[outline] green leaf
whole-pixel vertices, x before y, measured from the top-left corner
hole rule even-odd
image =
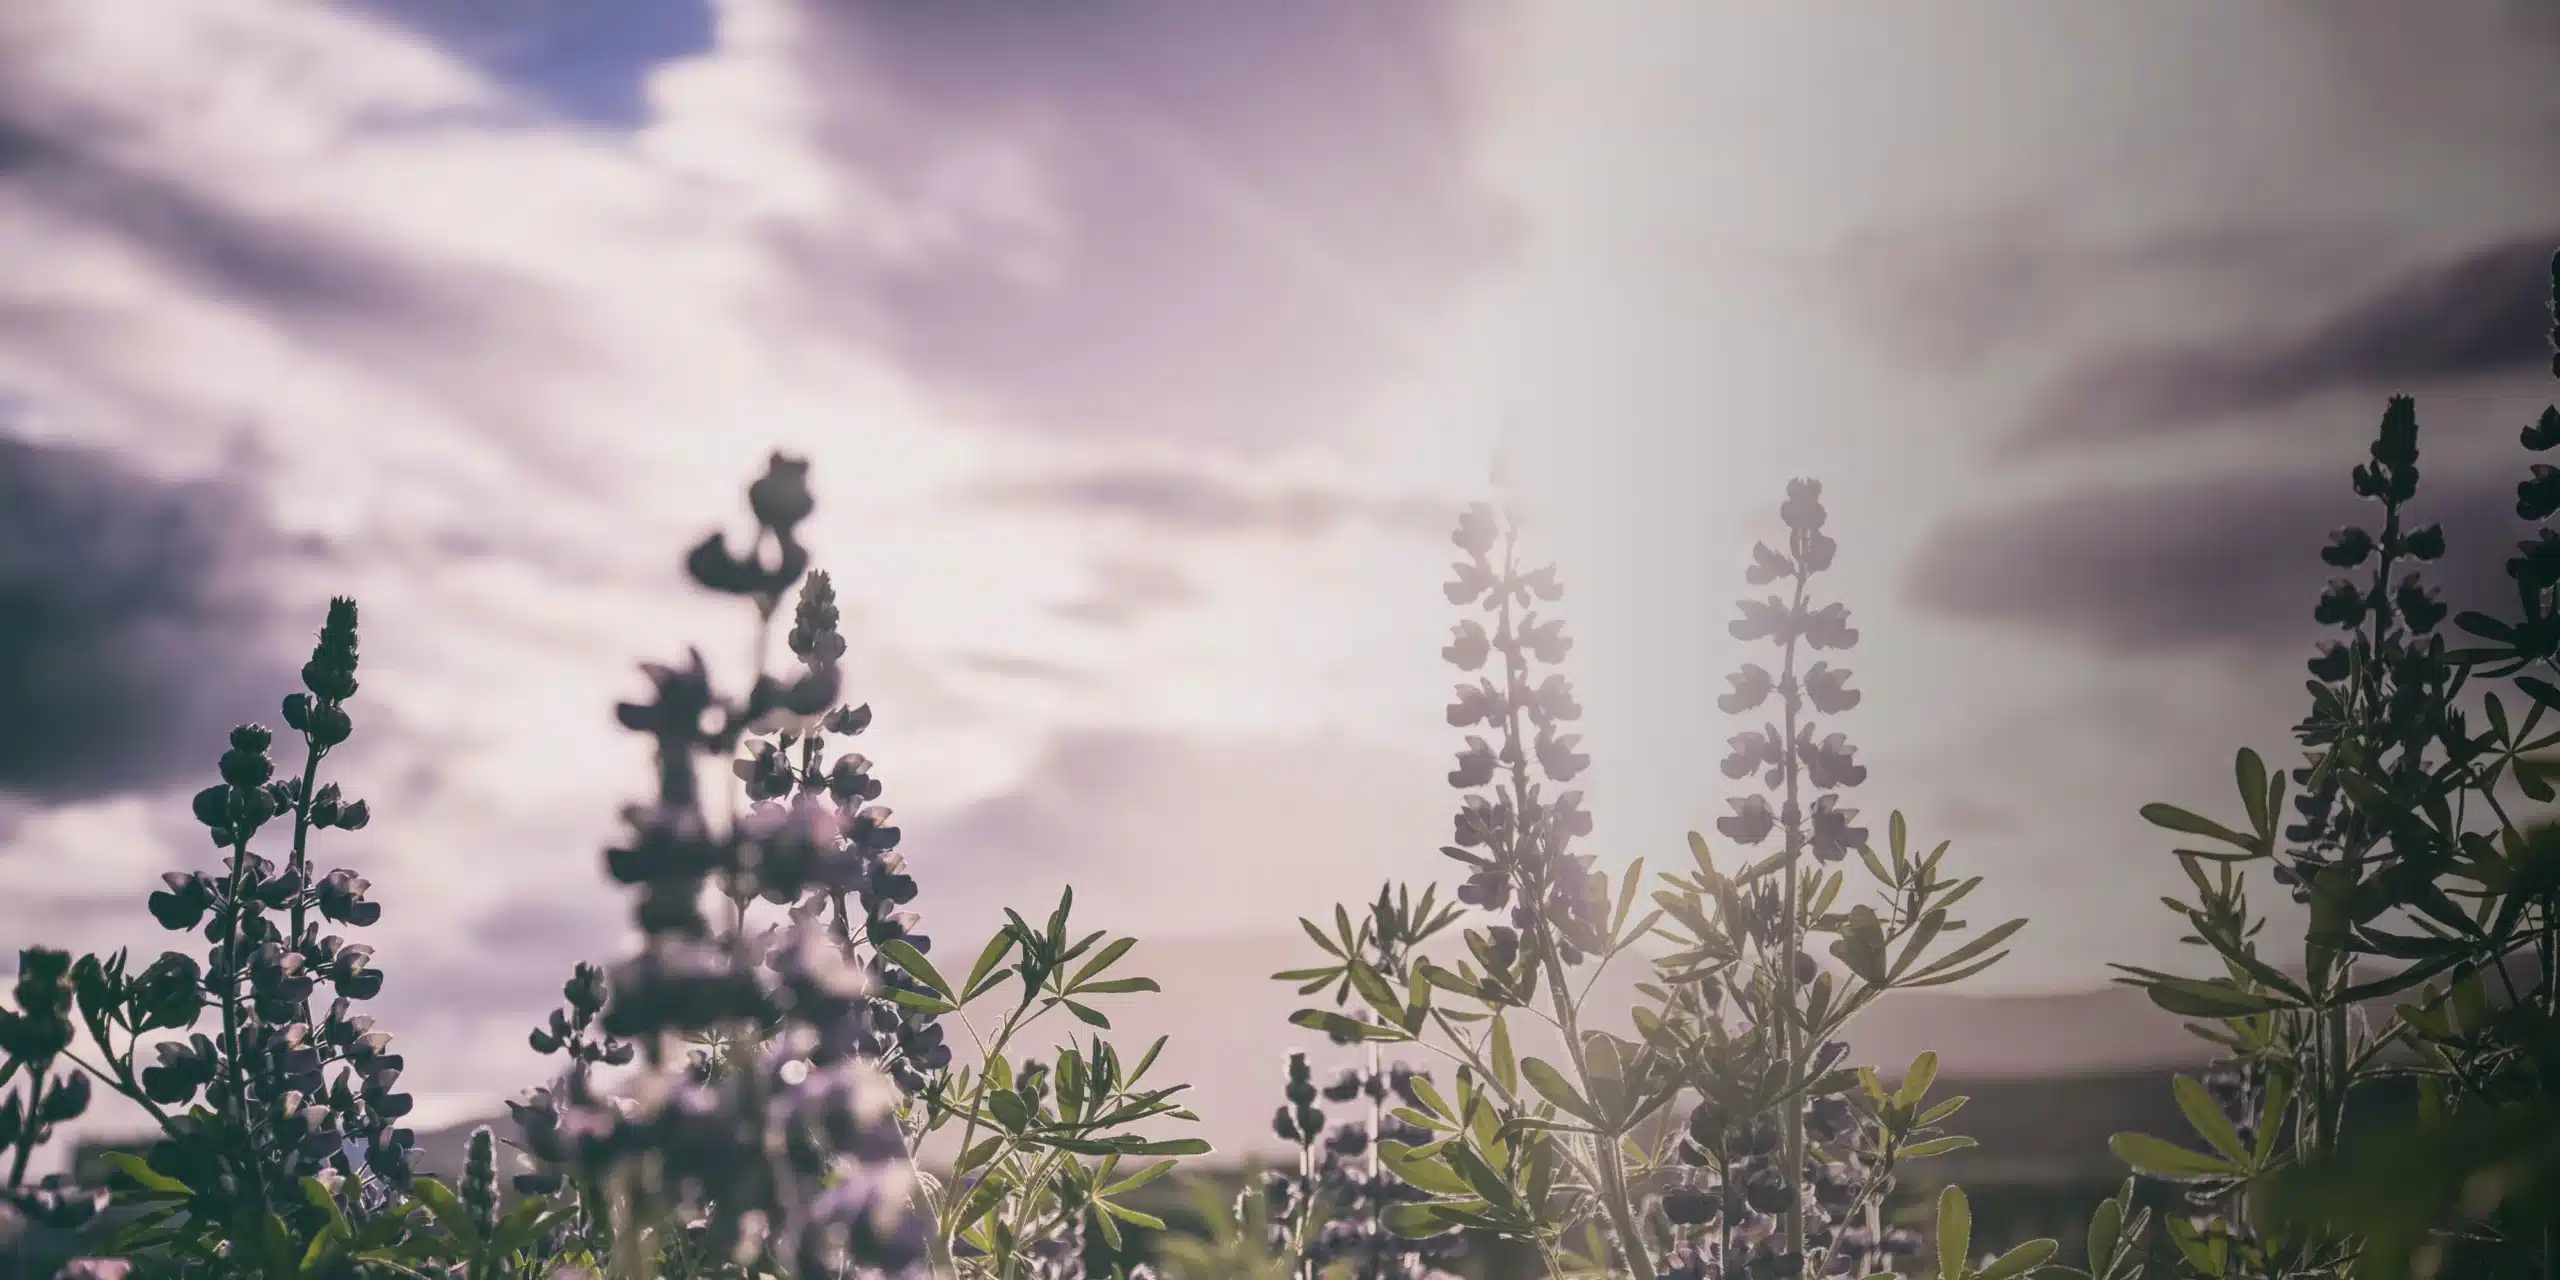
[[[1942,1191],[1937,1204],[1937,1250],[1941,1280],[1959,1280],[1966,1275],[1966,1261],[1969,1257],[1971,1238],[1971,1216],[1967,1199],[1961,1188],[1951,1184]]]
[[[2257,844],[2256,837],[2241,834],[2210,820],[2175,806],[2156,803],[2143,806],[2139,814],[2153,825],[2185,834],[2202,836],[2241,848],[2254,850]]]
[[[1107,1215],[1140,1227],[1153,1230],[1164,1230],[1166,1225],[1160,1218],[1111,1201],[1100,1201],[1097,1206]]]
[[[1491,1068],[1495,1079],[1505,1094],[1516,1096],[1518,1088],[1518,1071],[1506,1019],[1497,1013],[1494,1018],[1490,1039]]]
[[[2235,757],[2235,779],[2253,830],[2263,834],[2270,826],[2268,772],[2262,759],[2252,750],[2243,747]]]
[[[1915,1058],[1896,1091],[1892,1100],[1895,1105],[1906,1109],[1915,1107],[1933,1084],[1938,1070],[1938,1059],[1934,1051],[1924,1051]]]
[[[530,1242],[536,1234],[542,1218],[549,1206],[541,1199],[527,1199],[521,1202],[500,1221],[492,1240],[492,1252],[502,1256],[515,1252]]]
[[[954,1012],[959,1007],[947,999],[916,991],[899,989],[888,992],[893,1001],[905,1007],[936,1015]]]
[[[1441,1216],[1439,1203],[1409,1203],[1391,1206],[1385,1212],[1384,1221],[1391,1232],[1409,1238],[1419,1238],[1437,1234],[1454,1224]],[[1480,1202],[1468,1201],[1471,1205]]]
[[[914,977],[923,982],[935,993],[949,1001],[959,993],[934,967],[924,954],[904,939],[892,939],[878,944],[878,950]]]
[[[1206,1139],[1192,1138],[1149,1140],[1132,1137],[1110,1139],[1108,1147],[1123,1154],[1145,1156],[1202,1156],[1212,1154],[1214,1149]]]
[[[1383,975],[1364,961],[1355,959],[1350,966],[1350,976],[1354,986],[1377,1015],[1385,1022],[1401,1026],[1407,1021],[1405,1008]]]
[[[1062,1001],[1071,1014],[1086,1024],[1107,1030],[1111,1025],[1107,1017],[1098,1011],[1073,1000]]]
[[[972,999],[979,993],[981,984],[1016,943],[1017,939],[1010,930],[997,932],[986,944],[972,968],[964,995]]]
[[[1301,927],[1322,951],[1338,959],[1343,958],[1342,954],[1337,945],[1311,920],[1300,918]]]
[[[1581,1096],[1561,1073],[1541,1059],[1530,1057],[1521,1062],[1522,1074],[1537,1092],[1559,1108],[1596,1126],[1602,1123],[1599,1112],[1592,1104]]]
[[[2169,1012],[2188,1017],[2227,1019],[2251,1016],[2286,1007],[2284,1002],[2262,994],[2245,992],[2226,981],[2189,979],[2140,971],[2143,978],[2142,985],[2155,1005]],[[2130,972],[2138,972],[2125,966],[2114,966]]]
[[[1399,1028],[1359,1022],[1335,1011],[1308,1009],[1291,1015],[1290,1022],[1295,1025],[1357,1040],[1399,1041],[1411,1038]]]
[[[2001,1255],[1981,1270],[1972,1274],[1972,1280],[2014,1280],[2050,1260],[2058,1250],[2058,1242],[2051,1239],[2035,1239],[2020,1245]]]
[[[1133,937],[1124,937],[1107,945],[1079,968],[1069,982],[1070,988],[1079,987],[1086,979],[1097,975],[1123,956],[1136,945],[1137,940]]]
[[[1146,977],[1133,976],[1096,982],[1072,988],[1080,994],[1122,994],[1140,992],[1160,992],[1162,987],[1154,980]]]
[[[142,1158],[128,1153],[114,1152],[104,1156],[106,1163],[144,1189],[158,1194],[186,1197],[192,1196],[192,1189],[185,1183],[150,1167]]]
[[[1178,1166],[1178,1160],[1167,1159],[1148,1166],[1137,1173],[1113,1183],[1096,1193],[1105,1197],[1119,1195],[1158,1179]]]
[[[2173,1082],[2173,1090],[2178,1104],[2191,1125],[2215,1150],[2236,1166],[2249,1161],[2248,1148],[2243,1144],[2235,1127],[2200,1082],[2191,1077],[2179,1076]]]
[[[1963,1136],[1947,1136],[1921,1142],[1902,1148],[1899,1154],[1903,1159],[1924,1159],[1978,1146],[1976,1139]]]
[[[2120,1159],[2139,1171],[2163,1178],[2178,1180],[2233,1176],[2239,1171],[2229,1162],[2208,1154],[2190,1150],[2137,1131],[2115,1134],[2109,1141],[2110,1150]]]
[[[2102,1202],[2092,1214],[2088,1231],[2087,1248],[2092,1273],[2102,1274],[2108,1263],[2113,1259],[2123,1220],[2123,1207],[2118,1201],[2110,1199]]]
[[[1401,1180],[1417,1189],[1437,1195],[1462,1196],[1470,1194],[1470,1185],[1442,1160],[1415,1155],[1412,1149],[1401,1142],[1389,1141],[1379,1144],[1379,1155],[1382,1163]]]
[[[1489,1207],[1508,1207],[1513,1203],[1509,1186],[1493,1168],[1471,1148],[1462,1144],[1453,1144],[1443,1150],[1449,1163]]]
[[[1905,978],[1898,980],[1897,985],[1905,987],[1941,985],[1986,967],[1992,961],[1986,960],[1956,973],[1949,973],[2005,941],[2025,926],[2027,921],[2022,918],[2003,922]]]
[[[413,1179],[412,1190],[415,1197],[426,1205],[440,1226],[469,1249],[477,1250],[483,1240],[469,1213],[452,1191],[437,1179],[427,1177]]]
[[[987,1094],[987,1104],[998,1124],[1008,1132],[1019,1133],[1027,1127],[1031,1118],[1031,1108],[1019,1094],[1009,1089],[998,1089]]]

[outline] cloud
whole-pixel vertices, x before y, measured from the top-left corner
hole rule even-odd
[[[1171,563],[1114,557],[1095,564],[1092,580],[1085,593],[1055,607],[1054,612],[1070,620],[1105,629],[1127,629],[1146,615],[1200,601],[1202,593],[1192,579]]]
[[[1466,57],[1489,8],[1443,0],[1392,6],[1333,0],[1273,6],[1118,0],[1063,6],[1038,0],[960,5],[857,3],[810,6],[805,52],[814,81],[829,86],[820,142],[870,199],[905,212],[940,211],[940,223],[893,247],[824,226],[777,233],[811,281],[821,322],[882,344],[903,367],[988,401],[1004,421],[1092,436],[1161,438],[1250,453],[1340,429],[1377,382],[1417,349],[1431,314],[1512,248],[1513,215],[1471,170],[1485,112]]]
[[[2332,292],[2341,277],[2353,278],[2393,247],[2387,238],[2368,230],[2259,222],[2173,227],[2125,241],[2072,234],[2058,212],[2024,207],[1900,221],[1859,230],[1820,260],[1820,285],[1836,295],[1842,278],[1863,282],[1849,301],[1851,319],[1888,349],[1938,372],[1965,374],[2019,353],[2037,354],[2058,333],[2125,309],[2129,295],[2170,292],[2183,312]]]
[[[1914,559],[1907,592],[1913,605],[1944,615],[2059,635],[2102,652],[2132,654],[2219,646],[2263,650],[2309,646],[2325,634],[2310,614],[2323,584],[2338,572],[2317,559],[2329,530],[2352,522],[2372,529],[2378,508],[2353,496],[2339,467],[2087,489],[2034,504],[1947,521],[1927,535]],[[2512,516],[2515,475],[2504,473],[2449,474],[2428,470],[2410,518],[2445,525],[2449,555],[2425,571],[2451,608],[2512,611],[2512,592],[2502,566],[2526,528]]]
[[[1253,486],[1202,470],[1123,465],[1037,478],[985,482],[969,491],[964,499],[998,507],[1124,520],[1167,533],[1227,536],[1272,535],[1318,539],[1355,524],[1406,532],[1439,533],[1453,516],[1444,503],[1421,499],[1377,498],[1316,485]]]
[[[273,717],[273,699],[293,685],[287,650],[279,650],[266,604],[243,580],[244,568],[286,548],[244,492],[215,481],[164,483],[103,454],[0,436],[0,726],[0,791],[49,802],[67,802],[168,785],[206,770],[232,724]]]
[[[1295,914],[1315,914],[1343,894],[1367,894],[1381,878],[1425,880],[1440,876],[1452,800],[1435,759],[1333,736],[1212,736],[1134,728],[1096,728],[1060,734],[1022,782],[955,812],[910,825],[908,856],[926,890],[926,921],[992,919],[999,904],[1025,910],[1053,901],[1061,886],[1073,885],[1080,909],[1107,923],[1152,937],[1264,932]]]
[[[2337,307],[2308,327],[2268,337],[2225,335],[2212,340],[2160,344],[2101,355],[2069,374],[2045,396],[2016,440],[2031,449],[2227,426],[2242,415],[2280,409],[2334,392],[2382,393],[2499,375],[2539,373],[2549,361],[2550,264],[2560,229],[2494,243],[2459,256],[2411,267],[2378,289]]]
[[[193,291],[256,310],[314,333],[358,328],[396,331],[410,338],[459,335],[479,313],[461,282],[389,247],[371,245],[341,228],[306,219],[252,211],[230,194],[210,192],[190,181],[120,161],[88,135],[99,126],[39,117],[69,115],[0,93],[0,172],[9,179],[5,192],[90,235],[110,236],[140,252]]]

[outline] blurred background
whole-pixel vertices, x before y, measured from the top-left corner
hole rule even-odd
[[[1744,657],[1722,628],[1789,476],[1821,477],[1843,549],[1833,585],[1856,614],[1865,813],[1899,809],[1982,888],[1978,915],[2035,919],[1980,991],[1885,1008],[1858,1048],[1889,1067],[1930,1046],[1984,1099],[1980,1179],[2112,1183],[2103,1137],[2167,1105],[2156,1074],[2198,1056],[2173,1021],[2106,982],[2108,962],[2179,965],[2178,922],[2150,905],[2180,879],[2141,802],[2226,812],[2236,747],[2287,759],[2325,531],[2353,513],[2345,481],[2393,392],[2419,396],[2428,496],[2455,545],[2442,585],[2460,608],[2498,583],[2513,434],[2544,401],[2546,263],[2560,231],[2560,11],[2530,3],[1809,9],[1509,0],[1196,5],[1167,0],[195,0],[157,6],[18,0],[0,7],[0,823],[0,943],[154,947],[142,901],[165,871],[213,864],[187,809],[232,723],[273,718],[331,593],[362,602],[364,687],[339,775],[376,817],[322,855],[374,882],[385,1023],[408,1049],[422,1128],[468,1123],[540,1076],[526,1037],[575,961],[617,954],[628,930],[598,857],[647,766],[610,708],[690,644],[736,669],[751,636],[678,570],[775,447],[808,456],[820,505],[808,538],[845,597],[850,672],[934,935],[969,948],[1009,905],[1042,910],[1071,882],[1081,917],[1146,939],[1130,962],[1168,989],[1124,1002],[1124,1039],[1173,1032],[1162,1070],[1199,1083],[1204,1132],[1233,1156],[1264,1150],[1295,998],[1266,974],[1308,962],[1295,917],[1447,875],[1447,532],[1498,454],[1565,581],[1602,863],[1672,859],[1725,809],[1723,675]]]

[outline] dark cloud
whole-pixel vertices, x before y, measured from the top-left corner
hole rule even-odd
[[[2089,490],[2014,509],[1950,521],[1930,533],[1916,555],[1908,591],[1916,605],[1942,614],[2064,636],[2102,651],[2127,654],[2207,647],[2309,650],[2326,632],[2310,616],[2323,585],[2338,572],[2317,558],[2330,530],[2352,522],[2372,529],[2380,509],[2353,496],[2345,474],[2360,452],[2333,468]],[[2450,553],[2426,572],[2452,608],[2513,612],[2513,597],[2502,567],[2526,529],[2513,515],[2515,474],[2425,474],[2411,518],[2444,524]]]
[[[1187,0],[998,0],[971,4],[843,3],[811,7],[823,29],[807,47],[814,74],[837,92],[825,142],[852,175],[903,208],[931,208],[954,186],[953,159],[985,146],[1019,147],[1033,156],[1031,228],[993,217],[949,252],[874,254],[859,245],[801,237],[785,247],[816,278],[846,282],[847,309],[826,318],[859,327],[922,375],[985,395],[1033,427],[1177,438],[1246,450],[1331,429],[1416,337],[1414,327],[1513,243],[1514,217],[1470,168],[1482,114],[1462,63],[1470,33],[1495,7],[1444,0],[1395,5],[1329,0],[1273,5],[1190,4]]]
[[[988,484],[971,492],[970,498],[994,506],[1121,518],[1183,535],[1276,535],[1306,538],[1323,537],[1354,523],[1437,535],[1454,515],[1441,504],[1419,499],[1374,498],[1306,485],[1257,488],[1198,471],[1123,466],[1043,479]]]
[[[1055,608],[1054,612],[1070,620],[1102,628],[1124,629],[1149,614],[1193,603],[1202,598],[1198,586],[1174,564],[1157,561],[1112,559],[1096,564],[1087,591]]]
[[[2460,256],[2416,266],[2300,330],[2271,336],[2229,335],[2215,340],[2165,344],[2099,356],[2052,388],[2016,439],[2028,449],[2211,428],[2336,392],[2379,394],[2489,376],[2539,373],[2549,364],[2550,264],[2560,230],[2504,241]]]
[[[2040,344],[2062,327],[2120,307],[2128,291],[2170,288],[2192,305],[2209,307],[2227,297],[2244,300],[2326,294],[2390,248],[2388,240],[2361,230],[2265,224],[2194,227],[2120,243],[2074,239],[2053,216],[2021,207],[2001,212],[1891,224],[1854,235],[1822,262],[1826,280],[1855,279],[1861,287],[1847,298],[1861,327],[1891,350],[1945,372],[1963,373]]]
[[[645,91],[648,74],[665,62],[706,52],[712,47],[715,23],[710,0],[360,0],[363,7],[417,31],[501,83],[566,118],[600,126],[627,128],[645,123],[649,115]]]
[[[208,772],[229,726],[248,720],[273,720],[275,699],[293,685],[294,655],[279,644],[264,604],[246,589],[243,574],[282,546],[246,493],[211,482],[162,483],[97,452],[31,443],[0,433],[0,726],[0,791],[52,803],[165,786]]]

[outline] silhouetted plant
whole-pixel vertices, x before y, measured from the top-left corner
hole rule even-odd
[[[1415,1280],[1435,1276],[1464,1251],[1464,1234],[1456,1229],[1416,1237],[1397,1232],[1387,1221],[1391,1209],[1430,1197],[1384,1168],[1382,1145],[1423,1146],[1431,1132],[1397,1114],[1423,1105],[1416,1085],[1428,1077],[1406,1064],[1384,1060],[1378,1042],[1368,1041],[1363,1066],[1344,1070],[1319,1092],[1304,1054],[1291,1055],[1286,1100],[1273,1118],[1274,1131],[1301,1148],[1296,1169],[1268,1171],[1261,1187],[1244,1193],[1262,1196],[1273,1248],[1297,1260],[1301,1276],[1332,1270],[1362,1280]],[[1416,900],[1409,890],[1383,888],[1355,929],[1347,912],[1337,911],[1335,936],[1317,939],[1330,956],[1360,956],[1372,969],[1408,983],[1418,947],[1463,916],[1463,908],[1438,905],[1431,889]],[[1351,1000],[1353,981],[1348,966],[1328,966],[1279,975],[1303,981],[1302,995],[1332,986],[1337,1008]],[[1320,1092],[1323,1100],[1355,1107],[1349,1117],[1327,1129],[1325,1113],[1315,1105]],[[1343,1015],[1355,1023],[1374,1023],[1365,1006]],[[1335,1043],[1357,1043],[1359,1036],[1336,1032]]]
[[[2440,527],[2407,517],[2418,487],[2415,403],[2393,398],[2354,491],[2379,506],[2379,529],[2352,526],[2333,533],[2323,560],[2365,576],[2335,580],[2321,596],[2317,618],[2350,634],[2313,659],[2312,712],[2294,731],[2307,761],[2291,773],[2299,822],[2277,829],[2286,785],[2247,750],[2236,765],[2245,821],[2236,828],[2166,804],[2145,808],[2151,822],[2220,847],[2177,851],[2198,899],[2168,902],[2221,961],[2222,975],[2196,979],[2128,967],[2128,979],[2227,1051],[2211,1076],[2178,1082],[2179,1100],[2206,1151],[2129,1133],[2115,1147],[2137,1170],[2185,1184],[2195,1215],[2166,1221],[2186,1275],[2548,1276],[2556,1264],[2552,1198],[2560,1183],[2560,905],[2560,829],[2522,809],[2555,800],[2546,715],[2560,707],[2550,675],[2560,648],[2560,536],[2545,525],[2505,563],[2520,606],[2515,619],[2466,612],[2456,623],[2481,644],[2453,650],[2438,629],[2446,611],[2416,573],[2394,574],[2447,553]],[[2244,868],[2260,860],[2310,908],[2299,961],[2260,951],[2264,920],[2247,903]],[[2389,1080],[2415,1083],[2415,1114],[2348,1127],[2350,1101]],[[2560,514],[2560,472],[2538,463],[2518,489],[2517,515],[2539,523]],[[2560,446],[2560,408],[2548,408],[2521,436],[2534,453]],[[2376,1026],[2373,1003],[2403,997]],[[2555,309],[2560,309],[2560,258],[2554,258]]]
[[[713,534],[686,561],[696,581],[754,605],[761,654],[784,597],[800,588],[786,644],[801,669],[787,680],[757,671],[743,699],[718,696],[698,652],[681,667],[649,666],[656,700],[621,707],[622,724],[657,741],[658,797],[625,813],[632,836],[606,859],[613,879],[634,889],[643,951],[605,974],[582,968],[533,1047],[569,1059],[560,1083],[515,1105],[531,1151],[554,1168],[518,1185],[561,1202],[548,1249],[562,1257],[655,1257],[674,1271],[910,1272],[1081,1275],[1088,1224],[1116,1244],[1121,1224],[1163,1225],[1114,1198],[1170,1170],[1173,1160],[1117,1177],[1121,1158],[1202,1153],[1205,1142],[1141,1138],[1129,1126],[1161,1117],[1193,1119],[1168,1100],[1183,1086],[1139,1087],[1163,1041],[1130,1066],[1102,1039],[1059,1046],[1053,1061],[1009,1061],[1015,1040],[1040,1016],[1061,1008],[1093,1028],[1110,1027],[1094,997],[1157,989],[1151,980],[1108,973],[1136,941],[1069,934],[1070,890],[1041,929],[1012,913],[960,984],[938,971],[911,905],[918,893],[869,759],[828,749],[870,727],[870,708],[838,704],[845,647],[832,581],[809,567],[795,530],[813,509],[803,462],[778,455],[748,494],[759,529],[742,555]],[[958,1125],[962,1150],[948,1183],[920,1176],[914,1153],[928,1134]],[[703,760],[725,761],[748,807],[718,823],[699,777]],[[970,1024],[969,1006],[1009,994],[1012,1006],[991,1031]],[[945,1020],[958,1020],[980,1055],[976,1067],[954,1064]],[[608,1094],[596,1070],[633,1060],[640,1076]]]
[[[219,762],[220,781],[195,795],[192,813],[224,855],[218,872],[172,872],[148,903],[154,919],[171,932],[199,931],[209,948],[202,959],[170,950],[136,974],[122,950],[104,958],[31,950],[23,964],[10,1062],[37,1081],[58,1057],[86,1072],[54,1083],[30,1112],[42,1123],[21,1128],[16,1169],[47,1127],[78,1115],[92,1077],[140,1106],[161,1129],[145,1156],[110,1155],[122,1199],[142,1212],[105,1249],[185,1271],[261,1268],[305,1275],[431,1255],[435,1244],[411,1231],[405,1211],[413,1136],[398,1124],[412,1103],[396,1086],[404,1062],[370,1018],[352,1012],[384,984],[369,947],[324,929],[372,925],[381,913],[354,871],[315,872],[310,850],[315,831],[363,829],[370,810],[317,778],[326,759],[354,730],[346,706],[357,690],[357,612],[352,600],[334,600],[298,692],[283,700],[282,718],[303,746],[301,772],[278,779],[270,730],[253,724],[235,729]],[[52,1181],[26,1196],[55,1221],[72,1222],[100,1203]],[[280,825],[291,831],[281,864],[252,850],[255,837]],[[96,1060],[80,1057],[64,1017],[74,1007]],[[209,1012],[220,1020],[213,1033],[192,1031]],[[315,1014],[313,1000],[326,983],[332,1000]]]
[[[1292,1020],[1368,1046],[1414,1042],[1456,1064],[1449,1092],[1416,1075],[1398,1119],[1428,1133],[1375,1144],[1382,1165],[1425,1197],[1386,1208],[1386,1222],[1411,1236],[1465,1228],[1534,1243],[1550,1271],[1732,1278],[1881,1270],[1918,1250],[1916,1235],[1883,1226],[1878,1211],[1902,1164],[1970,1145],[1937,1129],[1963,1100],[1924,1105],[1935,1062],[1925,1054],[1890,1091],[1873,1072],[1849,1066],[1839,1032],[1886,990],[1953,983],[1995,963],[2022,920],[1981,931],[1942,955],[1932,945],[1967,931],[1948,911],[1980,883],[1943,875],[1945,846],[1915,854],[1896,814],[1888,858],[1875,852],[1836,793],[1865,779],[1844,734],[1821,732],[1814,720],[1855,706],[1847,672],[1800,655],[1856,642],[1843,606],[1813,602],[1808,585],[1834,558],[1816,484],[1797,481],[1782,508],[1787,549],[1755,548],[1752,585],[1788,582],[1791,593],[1743,603],[1733,634],[1778,648],[1780,672],[1745,665],[1720,705],[1747,714],[1775,697],[1783,723],[1735,737],[1728,777],[1759,775],[1768,792],[1737,800],[1719,830],[1745,847],[1778,839],[1778,851],[1727,875],[1692,833],[1693,873],[1661,876],[1648,913],[1634,916],[1641,859],[1616,887],[1572,843],[1593,825],[1572,782],[1588,764],[1568,726],[1581,710],[1557,665],[1571,648],[1560,621],[1539,611],[1563,594],[1554,568],[1520,563],[1517,518],[1480,504],[1460,519],[1450,602],[1483,614],[1459,622],[1443,656],[1463,671],[1496,670],[1459,687],[1448,721],[1471,734],[1448,781],[1466,794],[1446,854],[1471,868],[1458,899],[1501,920],[1466,932],[1454,968],[1413,948],[1450,921],[1404,919],[1382,907],[1358,928],[1337,908],[1335,937],[1305,921],[1328,963],[1277,977],[1360,994],[1369,1015],[1309,1008]],[[1581,1005],[1602,968],[1649,936],[1666,942],[1629,1038],[1587,1026]],[[1550,1026],[1563,1051],[1560,1065],[1515,1052],[1512,1014]],[[1854,851],[1877,883],[1877,901],[1842,907],[1843,861]],[[2050,1240],[2015,1249],[1979,1275],[2019,1276],[2052,1255]],[[1823,936],[1842,970],[1824,969],[1806,947]]]

